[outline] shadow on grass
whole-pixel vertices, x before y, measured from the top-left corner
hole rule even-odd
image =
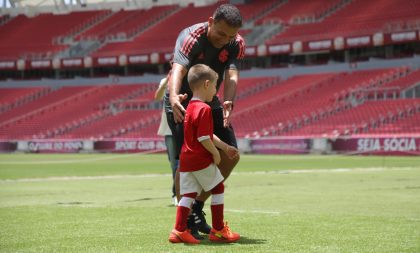
[[[58,205],[82,205],[89,204],[93,204],[93,202],[83,202],[76,201],[72,202],[57,202]]]
[[[240,240],[232,244],[250,245],[257,244],[265,244],[267,240],[263,239],[255,238],[250,238],[243,236],[241,236]],[[220,246],[225,245],[230,243],[221,243],[213,242],[209,241],[207,238],[203,240],[201,240],[200,244],[210,246],[210,245],[215,246]]]
[[[147,201],[154,200],[167,199],[163,197],[157,197],[153,198],[147,197],[145,198],[136,199],[130,200],[126,200],[123,202],[136,202]]]

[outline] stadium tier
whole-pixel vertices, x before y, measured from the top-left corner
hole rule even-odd
[[[403,98],[404,91],[420,83],[419,70],[414,71],[406,67],[390,68],[344,72],[329,72],[314,74],[296,75],[286,79],[275,76],[242,78],[238,89],[232,121],[238,137],[285,136],[328,137],[368,133],[377,134],[382,128],[387,133],[392,132],[410,134],[418,132],[417,126],[420,109],[420,100]],[[46,87],[0,88],[0,100],[3,110],[0,114],[0,139],[12,140],[17,139],[42,139],[47,138],[70,139],[98,139],[119,137],[132,138],[145,138],[156,137],[161,113],[161,103],[154,102],[153,95],[157,84],[151,83],[144,84],[77,86],[66,86],[52,90]],[[389,87],[399,90],[394,97],[372,96],[372,90],[379,93]],[[218,95],[223,98],[223,85]]]
[[[182,29],[198,23],[206,22],[218,6],[224,3],[234,3],[242,13],[243,25],[239,33],[246,41],[245,58],[237,63],[240,73],[231,120],[241,151],[254,153],[365,152],[410,152],[417,155],[420,150],[420,0],[312,0],[176,1],[104,2],[98,5],[71,0],[70,6],[62,0],[60,6],[6,9],[0,17],[0,150],[39,152],[47,151],[68,152],[92,151],[105,152],[142,152],[146,150],[160,151],[165,147],[162,136],[157,135],[163,104],[153,98],[160,79],[168,75],[176,39]],[[225,94],[223,82],[217,94],[223,103]],[[206,62],[208,54],[204,52]]]
[[[339,37],[346,38],[344,46],[359,46],[373,45],[375,38],[371,36],[377,33],[386,33],[394,30],[398,32],[412,29],[415,30],[418,22],[418,14],[420,11],[420,1],[416,0],[406,0],[402,6],[396,0],[370,1],[355,0],[349,2],[340,9],[330,15],[318,21],[305,24],[298,24],[289,26],[283,31],[267,41],[268,44],[279,44],[287,42],[304,41],[325,41],[329,41],[331,46],[335,43],[337,47],[339,42],[333,40]],[[378,35],[378,38],[387,40],[392,39],[387,36]],[[328,49],[327,45],[324,49]]]
[[[105,85],[103,86],[64,87],[59,89],[46,95],[38,100],[28,103],[20,108],[18,107],[0,115],[1,119],[0,128],[0,138],[9,139],[44,138],[53,136],[59,133],[63,133],[97,120],[104,116],[112,113],[113,103],[117,100],[123,100],[137,94],[150,86],[146,85],[123,85],[113,86]],[[103,108],[105,104],[109,104],[109,107]]]
[[[0,26],[0,55],[0,59],[51,59],[55,54],[64,49],[68,48],[68,45],[62,44],[58,44],[57,39],[60,36],[71,36],[84,27],[91,25],[106,16],[111,11],[88,11],[84,12],[74,12],[65,15],[43,14],[30,18],[23,15],[19,15],[13,18],[4,25]]]
[[[284,23],[288,24],[300,19],[309,20],[315,21],[316,19],[320,18],[330,10],[337,6],[347,1],[337,0],[314,0],[310,1],[302,0],[293,0],[291,1],[286,1],[280,6],[272,11],[267,15],[257,20],[257,23]]]
[[[106,10],[75,12],[64,14],[40,14],[34,17],[22,15],[8,17],[6,22],[0,26],[0,70],[63,69],[134,65],[139,64],[162,64],[170,59],[175,40],[180,30],[192,24],[206,21],[217,5],[227,1],[221,1],[204,7],[170,5],[134,10]],[[244,27],[240,32],[245,38],[249,46],[246,52],[247,57],[339,50],[415,42],[420,40],[418,32],[420,25],[418,17],[420,10],[420,0],[408,0],[403,3],[395,0],[374,0],[370,1],[354,0],[316,0],[312,1],[296,0],[283,1],[263,0],[237,5],[244,15]],[[268,34],[261,32],[272,29]]]
[[[309,124],[299,129],[290,131],[287,135],[313,137],[326,137],[343,136],[361,133],[381,133],[380,128],[388,129],[388,134],[393,132],[389,130],[395,129],[394,133],[402,133],[410,135],[419,131],[413,124],[414,116],[418,113],[416,108],[420,106],[420,99],[400,99],[398,100],[376,101],[369,101],[365,103],[324,118],[320,120],[315,124]],[[405,124],[400,126],[400,120]],[[416,113],[412,115],[410,113]]]

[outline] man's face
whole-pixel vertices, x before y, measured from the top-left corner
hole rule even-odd
[[[221,48],[235,38],[240,28],[238,27],[234,27],[230,26],[223,20],[216,22],[214,21],[213,17],[210,17],[208,22],[209,22],[208,36],[209,40],[215,48]]]

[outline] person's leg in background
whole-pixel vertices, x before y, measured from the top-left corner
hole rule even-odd
[[[173,202],[175,206],[179,203],[178,202],[175,185],[175,177],[178,165],[178,161],[176,158],[176,149],[174,141],[172,135],[165,135],[165,144],[167,148],[168,158],[169,159],[172,172],[173,183],[172,186],[172,196]]]

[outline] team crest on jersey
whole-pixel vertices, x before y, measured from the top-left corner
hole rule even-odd
[[[201,53],[198,57],[198,59],[203,60],[204,58],[204,53]]]
[[[229,54],[227,50],[225,49],[223,49],[219,54],[219,61],[223,63],[227,61],[228,60],[228,56]]]

